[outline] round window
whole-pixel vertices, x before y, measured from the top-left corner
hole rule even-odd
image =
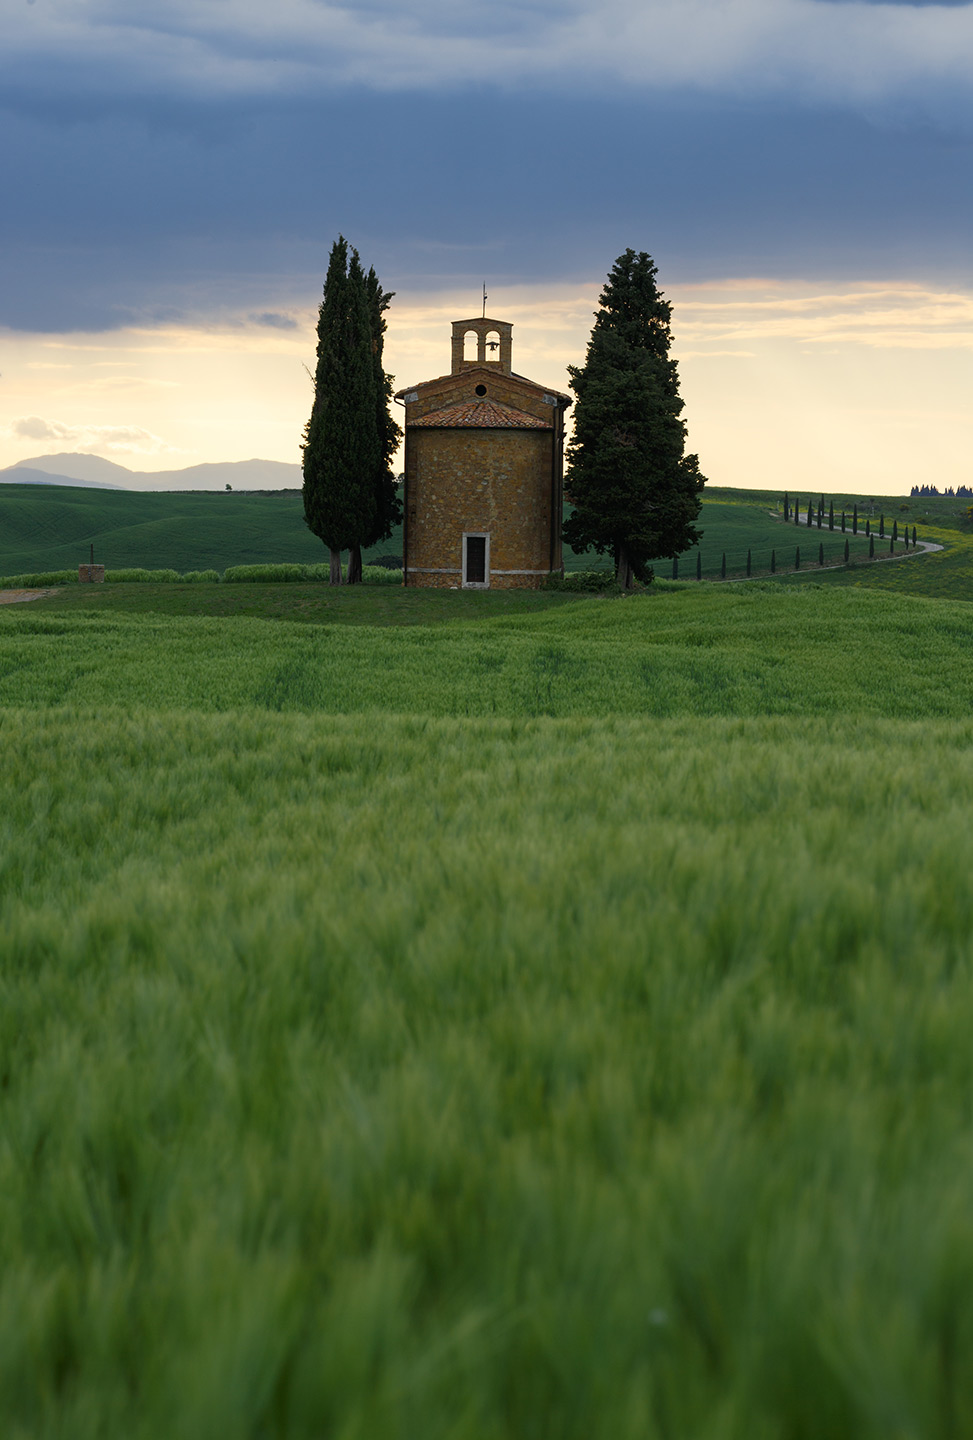
[[[486,385],[480,384],[475,387],[475,394],[480,397],[486,396],[487,392]]]

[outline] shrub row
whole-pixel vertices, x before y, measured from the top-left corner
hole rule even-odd
[[[31,572],[5,577],[0,577],[0,588],[17,589],[39,588],[64,584],[73,581],[77,581],[77,571],[62,570],[62,571]]]
[[[308,565],[297,563],[280,562],[276,563],[235,565],[226,569],[222,577],[225,583],[295,583],[329,579],[329,568],[327,564]]]
[[[580,570],[566,572],[562,575],[552,571],[547,578],[546,589],[565,591],[597,593],[614,586],[615,582],[614,574],[607,570]]]
[[[189,578],[172,569],[158,569],[152,570],[145,568],[132,567],[105,571],[105,583],[177,583]]]
[[[227,583],[286,583],[327,582],[330,578],[330,567],[328,563],[308,565],[295,563],[263,564],[230,566],[223,574],[223,581]],[[362,570],[363,580],[368,583],[401,584],[401,570],[366,564]]]
[[[222,575],[215,569],[198,570],[181,573],[173,569],[150,569],[137,567],[106,570],[105,583],[219,583],[277,583],[327,581],[330,577],[329,564],[312,565],[281,563],[230,566]],[[32,572],[0,577],[0,588],[13,589],[42,588],[79,582],[77,569],[53,571]],[[401,570],[366,564],[363,568],[363,580],[368,583],[397,584],[401,583]]]
[[[363,565],[363,582],[374,584],[396,585],[401,586],[402,582],[402,567],[394,568],[378,565]]]

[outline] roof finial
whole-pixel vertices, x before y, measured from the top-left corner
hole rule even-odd
[[[486,286],[484,281],[483,288],[483,301],[482,314],[481,318],[485,318],[485,310],[487,298],[487,291]]]

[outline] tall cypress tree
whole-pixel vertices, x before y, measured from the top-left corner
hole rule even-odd
[[[383,405],[388,410],[387,396],[380,393],[376,348],[382,334],[374,335],[375,302],[357,252],[340,236],[332,248],[319,314],[315,395],[311,416],[305,429],[303,453],[305,522],[331,551],[331,582],[340,583],[340,551],[349,550],[348,582],[353,583],[361,579],[361,546],[380,534],[380,478],[388,468],[385,449],[389,435],[378,419]],[[373,288],[379,291],[377,319],[384,331],[381,313],[387,303],[376,280]]]
[[[387,326],[384,317],[395,292],[384,292],[374,269],[370,268],[364,279],[370,319],[371,344],[376,402],[376,424],[379,441],[379,454],[374,479],[376,509],[374,526],[363,542],[367,547],[390,538],[394,527],[402,521],[402,505],[391,463],[402,437],[402,431],[392,414],[393,379],[384,370],[384,338]]]
[[[574,509],[564,526],[564,538],[576,550],[612,554],[618,583],[628,589],[634,580],[652,579],[646,563],[653,558],[671,557],[698,544],[701,534],[694,524],[700,509],[699,494],[705,483],[695,455],[685,455],[685,433],[676,362],[669,358],[671,309],[656,286],[657,269],[648,254],[627,249],[614,264],[602,292],[583,367],[570,367],[570,384],[576,396],[573,438],[568,448],[567,488]]]

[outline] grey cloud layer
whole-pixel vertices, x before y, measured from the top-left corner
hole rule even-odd
[[[518,4],[476,0],[360,0],[348,7],[319,0],[224,0],[218,5],[206,0],[110,0],[39,0],[5,10],[3,69],[12,88],[50,68],[81,91],[102,87],[217,96],[310,93],[325,85],[411,91],[481,83],[649,87],[689,86],[718,93],[799,94],[842,101],[873,101],[934,89],[967,92],[973,51],[973,7],[967,4],[913,4],[831,0],[518,0]]]
[[[726,102],[486,96],[490,144],[470,146],[471,128],[453,97],[386,94],[283,103],[208,106],[181,104],[150,113],[103,112],[88,120],[51,114],[12,118],[0,156],[0,193],[13,200],[0,210],[0,324],[23,330],[98,330],[235,314],[259,318],[270,329],[317,302],[329,244],[339,230],[350,236],[392,288],[407,292],[462,282],[474,296],[485,277],[498,284],[599,276],[627,244],[651,250],[669,281],[732,275],[967,277],[973,208],[971,143],[921,127],[911,132],[871,125],[862,117]]]
[[[92,330],[233,314],[273,329],[316,300],[329,243],[340,230],[350,236],[393,288],[528,281],[600,275],[626,244],[650,249],[672,279],[740,275],[968,277],[973,216],[973,113],[968,84],[973,8],[835,0],[598,0],[361,0],[345,9],[319,0],[6,0],[0,56],[0,196],[0,325],[23,330]]]

